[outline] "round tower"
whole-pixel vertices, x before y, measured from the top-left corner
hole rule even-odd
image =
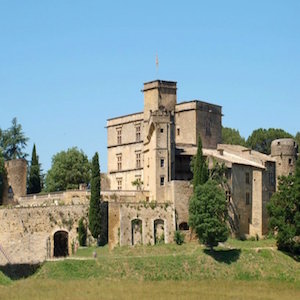
[[[298,147],[294,139],[290,138],[286,138],[284,139],[278,139],[273,141],[271,145],[271,157],[273,157],[276,161],[276,177],[282,176],[286,176],[294,174],[295,170],[296,163],[298,150]]]
[[[20,196],[25,196],[27,191],[26,187],[27,171],[27,163],[25,159],[15,159],[13,160],[5,161],[6,177],[4,181],[4,185],[3,204],[13,204]]]

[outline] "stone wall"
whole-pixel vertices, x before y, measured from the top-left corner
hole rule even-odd
[[[155,242],[160,242],[169,243],[173,241],[174,233],[176,227],[175,224],[175,209],[172,204],[162,203],[126,203],[122,204],[118,203],[109,203],[109,246],[112,248],[117,245],[124,246],[124,245],[147,244],[155,244]]]
[[[27,163],[25,159],[17,159],[13,160],[5,161],[6,176],[4,179],[3,200],[3,204],[9,204],[14,203],[15,200],[22,196],[26,195],[26,189],[27,167]],[[9,196],[9,190],[12,193]]]
[[[56,205],[47,207],[31,207],[9,208],[0,208],[0,245],[9,258],[11,263],[34,263],[43,261],[47,258],[53,257],[54,251],[54,234],[58,231],[64,231],[68,233],[68,253],[72,254],[72,245],[76,245],[78,221],[82,217],[87,218],[88,209],[88,205],[73,205],[65,206]],[[7,264],[7,260],[1,251],[0,253],[0,265]]]
[[[176,181],[172,181],[171,186],[172,199],[174,199],[175,206],[176,210],[176,216],[177,228],[179,228],[179,225],[183,223],[188,223],[189,215],[189,201],[192,195],[193,191],[193,187],[190,183],[189,181],[183,181],[178,180]]]
[[[287,138],[285,139],[278,139],[273,141],[271,145],[271,155],[276,161],[276,177],[283,176],[287,176],[291,174],[294,174],[295,170],[296,163],[298,150],[298,146],[294,140],[295,139]]]

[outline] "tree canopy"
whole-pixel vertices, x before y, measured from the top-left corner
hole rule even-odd
[[[190,198],[189,211],[189,224],[195,231],[200,242],[211,248],[218,245],[218,242],[223,242],[227,240],[229,233],[226,223],[228,213],[227,212],[227,203],[225,193],[214,180],[208,180],[205,184],[197,186],[191,199]]]
[[[296,167],[296,171],[294,176],[280,177],[279,182],[278,190],[272,197],[268,205],[268,210],[270,218],[269,221],[269,228],[276,233],[277,244],[279,249],[293,253],[300,254],[300,160],[297,160]]]
[[[22,130],[22,126],[21,125],[17,123],[17,119],[13,118],[11,127],[6,130],[1,130],[0,133],[0,148],[2,148],[4,158],[7,160],[24,158],[28,155],[24,152],[25,147],[27,146],[28,138],[27,138]]]
[[[27,193],[30,194],[35,193],[39,193],[41,190],[42,185],[41,184],[41,173],[40,168],[39,159],[36,153],[36,148],[35,144],[33,145],[32,156],[29,171],[28,182]]]
[[[288,133],[281,129],[276,129],[272,128],[268,129],[259,128],[261,129],[254,130],[247,140],[247,146],[252,148],[252,149],[269,155],[271,152],[271,144],[273,140],[283,138],[293,138],[293,136],[289,133]]]
[[[87,157],[82,150],[78,150],[75,146],[66,151],[62,151],[53,156],[51,169],[47,173],[45,181],[46,190],[49,192],[58,191],[62,191],[67,189],[71,189],[78,188],[80,183],[84,183],[88,184],[90,179],[90,171],[91,167]]]
[[[4,158],[3,158],[1,150],[0,151],[0,205],[2,205],[3,195],[4,179],[5,175]]]
[[[300,132],[297,132],[296,136],[295,137],[296,142],[300,150]]]
[[[222,127],[222,142],[223,144],[240,145],[245,146],[246,144],[245,138],[240,135],[239,130],[234,129],[226,127]]]

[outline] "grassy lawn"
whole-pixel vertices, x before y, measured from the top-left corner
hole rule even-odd
[[[164,299],[168,298],[189,299],[300,299],[300,262],[276,250],[275,240],[247,241],[239,241],[231,239],[211,252],[195,242],[178,246],[173,244],[152,246],[124,247],[119,247],[111,251],[107,247],[97,248],[81,248],[74,257],[66,260],[45,263],[35,274],[28,278],[12,282],[0,272],[0,299],[101,299],[153,298]],[[93,259],[93,251],[97,251],[97,258]]]

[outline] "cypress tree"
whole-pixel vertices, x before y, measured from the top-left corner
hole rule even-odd
[[[4,159],[0,150],[0,205],[2,205],[3,197],[3,190],[4,182],[4,178],[6,174],[4,164]]]
[[[87,234],[87,229],[84,223],[84,219],[82,217],[79,221],[78,229],[78,233],[79,245],[82,246],[86,246]]]
[[[91,187],[91,193],[89,213],[89,228],[92,235],[96,240],[97,238],[98,245],[100,240],[101,226],[101,210],[100,193],[101,189],[100,170],[98,153],[96,152],[92,160],[92,164]]]
[[[39,193],[41,190],[41,183],[40,170],[40,166],[38,157],[36,153],[36,148],[35,143],[33,146],[31,162],[29,173],[28,183],[28,187],[27,190],[28,194]]]
[[[198,185],[202,185],[203,184],[207,181],[209,176],[208,169],[205,158],[204,158],[202,150],[202,141],[200,136],[199,135],[198,142],[197,153],[193,161],[193,180],[194,192]]]
[[[218,183],[212,180],[208,180],[205,184],[197,186],[189,204],[189,224],[195,231],[198,237],[199,241],[212,249],[213,247],[218,245],[218,242],[223,242],[227,240],[229,233],[226,223],[228,213],[227,210],[227,203],[224,191],[220,188]]]

